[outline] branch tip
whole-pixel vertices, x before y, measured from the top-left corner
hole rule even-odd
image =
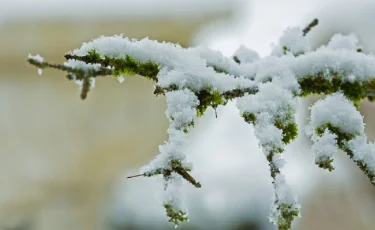
[[[138,175],[128,176],[127,179],[138,177],[143,176],[145,175],[143,174],[136,174]]]
[[[309,31],[314,27],[318,25],[319,22],[317,18],[316,18],[309,24],[303,29],[303,35],[306,36]]]

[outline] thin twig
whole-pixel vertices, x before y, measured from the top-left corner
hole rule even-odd
[[[144,174],[138,174],[136,175],[126,177],[128,178],[128,179],[137,177],[144,176]]]
[[[317,20],[319,19],[314,19],[307,27],[306,26],[304,30],[303,28],[303,35],[306,36],[309,31],[314,27],[317,26],[319,21]]]

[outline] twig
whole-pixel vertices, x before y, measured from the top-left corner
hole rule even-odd
[[[318,25],[318,19],[314,19],[307,27],[306,26],[304,30],[303,28],[303,35],[306,36],[309,31],[314,27]]]
[[[138,175],[128,176],[127,179],[138,177],[143,176],[145,175],[143,174],[136,174]]]

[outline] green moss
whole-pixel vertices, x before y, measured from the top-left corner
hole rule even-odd
[[[136,61],[129,56],[127,54],[124,59],[120,58],[119,59],[115,59],[113,64],[114,70],[114,75],[124,75],[131,76],[136,74],[137,68],[138,66],[136,62]]]
[[[350,140],[354,139],[354,138],[360,134],[356,133],[346,133],[340,130],[340,128],[332,125],[333,124],[327,123],[315,129],[316,133],[320,136],[324,133],[325,129],[327,129],[338,137],[336,138],[338,147],[345,152],[346,152],[349,157],[352,158],[354,157],[354,153],[348,148],[346,143]],[[354,160],[358,167],[363,171],[366,176],[370,179],[371,183],[375,185],[375,174],[366,164],[366,163],[361,160]]]
[[[104,56],[104,59],[101,61],[102,65],[107,66],[111,66],[114,68],[113,73],[113,75],[117,76],[121,75],[132,76],[136,74],[143,76],[156,82],[157,82],[157,77],[156,77],[159,71],[159,67],[156,63],[150,62],[140,62],[135,60],[131,57],[127,55],[126,54],[124,58],[112,58],[108,56]]]
[[[208,87],[206,88],[195,93],[195,94],[198,98],[199,102],[199,104],[197,107],[197,115],[201,117],[209,106],[213,107],[214,109],[218,107],[219,105],[223,105],[224,103],[223,97],[222,96],[220,92],[216,90],[212,90],[212,88],[210,87]]]
[[[282,46],[283,54],[285,55],[287,53],[288,49],[286,46]]]
[[[163,205],[166,210],[166,213],[169,218],[169,222],[174,223],[176,226],[183,222],[186,222],[190,219],[187,217],[187,213],[181,210],[175,210],[171,204],[166,203]]]
[[[186,133],[188,133],[188,130],[189,128],[194,126],[194,121],[190,121],[189,123],[185,123],[183,128],[183,132]]]
[[[165,169],[159,168],[151,172],[144,173],[143,176],[147,177],[151,177],[157,175],[163,174],[164,170]]]
[[[280,121],[276,121],[274,124],[276,127],[282,130],[283,136],[282,140],[284,144],[288,144],[295,139],[298,135],[298,127],[296,123],[288,123],[286,124]]]
[[[187,172],[190,172],[192,168],[184,167],[179,159],[173,159],[170,163],[171,169],[172,169],[171,171],[175,172],[181,176],[187,181],[197,188],[201,188],[203,186],[198,182],[196,181],[194,177],[193,177]]]
[[[86,54],[86,58],[87,62],[92,63],[100,63],[101,59],[101,57],[99,53],[97,53],[95,49],[93,49],[87,52],[89,53]]]
[[[341,131],[340,127],[335,126],[331,125],[333,124],[327,123],[315,129],[317,135],[322,136],[325,130],[327,129],[331,132],[335,134],[337,137],[337,143],[340,149],[346,151],[347,147],[346,149],[345,143],[350,140],[354,138],[357,134],[346,133],[342,131]]]
[[[341,80],[342,79],[337,76],[333,77],[331,81],[325,78],[322,73],[318,73],[317,75],[313,76],[308,76],[299,81],[301,90],[302,90],[301,96],[307,96],[313,94],[331,94],[338,91],[340,88]]]
[[[256,120],[256,115],[254,113],[250,113],[246,112],[242,114],[243,119],[244,117],[245,122],[249,123],[250,124],[255,124]]]
[[[215,71],[219,73],[223,73],[228,74],[228,73],[229,72],[224,69],[216,66],[212,66]]]
[[[171,85],[165,88],[161,87],[157,85],[156,86],[154,92],[154,93],[156,96],[161,95],[165,95],[166,92],[178,90],[180,88],[177,85],[173,84],[171,84]]]
[[[299,213],[299,209],[295,208],[293,208],[293,206],[288,204],[282,203],[278,208],[281,214],[277,221],[278,229],[279,230],[289,230],[291,229],[291,225],[295,217],[298,217]]]
[[[365,92],[365,88],[363,86],[359,81],[354,82],[350,82],[344,81],[340,86],[340,88],[345,96],[350,100],[358,107],[361,100],[365,98],[366,96]]]
[[[254,94],[258,92],[258,90],[253,88],[245,88],[243,89],[236,89],[224,92],[222,95],[222,96],[224,100],[224,104],[225,104],[230,100],[232,100],[236,98],[244,96],[246,94]]]
[[[313,76],[308,76],[299,81],[302,92],[300,96],[307,96],[313,94],[331,94],[340,91],[350,100],[354,103],[355,106],[359,107],[360,102],[367,97],[370,92],[375,92],[375,80],[373,79],[369,81],[365,82],[355,81],[356,82],[343,81],[341,77],[336,73],[332,73],[333,77],[332,80],[328,80],[321,72]]]
[[[332,164],[333,163],[333,159],[327,159],[325,160],[315,161],[315,164],[319,166],[321,168],[326,169],[330,171],[333,171],[335,169]]]
[[[216,90],[214,92],[213,90],[212,96],[212,100],[211,104],[213,107],[217,107],[218,105],[222,105],[223,103],[223,99],[220,92]]]
[[[298,136],[298,127],[296,123],[294,122],[282,122],[281,120],[277,120],[273,123],[278,129],[282,130],[283,137],[282,140],[284,144],[288,144]],[[256,115],[253,113],[246,112],[242,114],[242,116],[247,123],[256,125],[255,124],[256,120]],[[289,121],[293,121],[293,115],[290,111],[285,119],[283,120]]]
[[[157,82],[157,78],[156,77],[159,72],[159,65],[155,64],[157,63],[150,62],[146,62],[144,63],[140,63],[138,69],[137,74],[142,75],[140,76],[145,76],[148,78]]]

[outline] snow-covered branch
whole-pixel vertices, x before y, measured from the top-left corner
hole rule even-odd
[[[140,75],[155,82],[155,95],[165,95],[167,102],[167,114],[170,124],[168,131],[170,137],[159,149],[160,154],[151,162],[141,169],[141,175],[147,177],[163,175],[166,194],[164,205],[169,221],[176,225],[189,219],[181,201],[181,184],[184,179],[197,188],[202,186],[193,176],[192,166],[185,153],[189,129],[193,127],[197,119],[204,114],[208,106],[215,109],[231,100],[236,100],[240,114],[246,122],[254,126],[255,134],[270,166],[270,173],[273,180],[274,198],[270,219],[281,230],[290,229],[294,218],[300,215],[300,206],[280,171],[284,164],[283,156],[284,148],[298,136],[298,129],[295,118],[297,98],[314,94],[327,95],[325,99],[316,103],[311,110],[311,121],[306,131],[314,142],[312,147],[316,154],[316,165],[333,171],[332,163],[334,154],[341,150],[347,153],[375,185],[375,145],[368,142],[364,130],[363,120],[357,109],[363,99],[373,99],[375,92],[375,56],[363,53],[355,35],[335,35],[327,45],[314,50],[310,47],[306,35],[319,22],[315,20],[305,28],[288,28],[280,38],[279,43],[269,56],[262,58],[254,51],[241,45],[232,57],[225,57],[219,52],[202,47],[184,48],[176,44],[155,41],[145,38],[140,40],[130,39],[120,35],[109,37],[100,37],[65,55],[67,61],[62,64],[50,64],[38,55],[28,57],[29,63],[37,67],[40,74],[44,68],[53,68],[67,72],[68,80],[74,80],[81,88],[81,99],[86,98],[88,92],[94,85],[96,77],[111,75],[117,77],[120,83],[126,75]]]
[[[313,145],[313,149],[316,154],[316,163],[319,167],[327,169],[331,171],[335,168],[332,165],[334,154],[341,150],[348,154],[369,179],[371,183],[375,185],[375,145],[367,141],[367,137],[364,131],[364,125],[363,118],[359,112],[356,109],[352,102],[347,99],[342,93],[337,93],[327,96],[326,98],[315,103],[311,108],[311,120],[306,130],[307,135],[310,136],[314,143]]]

